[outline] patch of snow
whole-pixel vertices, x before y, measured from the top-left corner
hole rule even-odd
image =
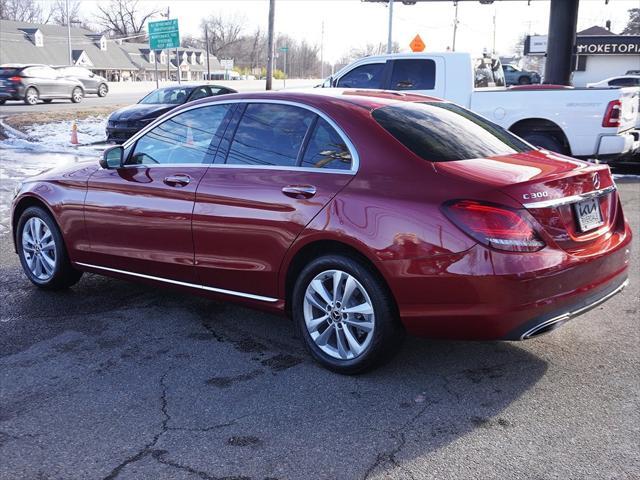
[[[77,126],[78,145],[71,144],[72,121],[70,120],[39,124],[35,124],[25,129],[24,135],[16,135],[12,130],[6,129],[9,138],[0,142],[0,149],[15,149],[24,151],[58,153],[72,153],[76,155],[95,155],[97,150],[103,150],[106,145],[98,145],[105,142],[106,116],[94,116],[76,122]]]

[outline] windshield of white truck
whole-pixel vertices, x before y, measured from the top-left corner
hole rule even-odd
[[[408,102],[396,104],[375,109],[372,113],[373,118],[386,130],[410,150],[425,160],[436,162],[452,161],[505,155],[528,151],[535,148],[504,129],[457,105],[443,102]]]

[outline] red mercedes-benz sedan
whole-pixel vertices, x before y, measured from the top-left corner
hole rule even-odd
[[[25,274],[39,288],[58,289],[74,285],[85,271],[165,285],[291,315],[310,354],[324,366],[342,373],[362,372],[395,350],[404,332],[437,338],[520,340],[546,332],[618,293],[626,285],[631,237],[609,169],[536,148],[462,107],[433,98],[389,92],[316,92],[236,94],[189,103],[154,121],[124,144],[106,150],[101,161],[53,170],[27,180],[18,189],[13,204],[13,237]]]

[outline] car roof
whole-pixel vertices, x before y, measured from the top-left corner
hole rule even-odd
[[[360,89],[320,88],[295,90],[279,91],[244,92],[225,95],[221,97],[210,97],[196,101],[196,103],[205,103],[224,99],[247,100],[272,100],[298,102],[318,106],[325,104],[333,104],[338,103],[356,106],[371,110],[385,106],[406,102],[446,102],[439,98],[418,94],[384,90]]]

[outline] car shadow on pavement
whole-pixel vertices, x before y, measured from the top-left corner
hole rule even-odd
[[[426,457],[468,435],[508,436],[509,430],[521,428],[509,416],[509,405],[531,389],[546,372],[547,363],[515,344],[494,342],[441,342],[410,338],[392,362],[364,375],[348,377],[328,372],[309,360],[289,320],[227,304],[137,284],[88,275],[72,291],[60,293],[41,292],[29,286],[13,268],[4,267],[10,281],[2,285],[2,295],[9,300],[0,333],[6,333],[0,349],[0,374],[4,382],[0,394],[0,450],[4,459],[0,474],[34,479],[41,475],[65,478],[173,478],[177,471],[202,478],[375,478],[399,470],[398,478],[413,460]]]

